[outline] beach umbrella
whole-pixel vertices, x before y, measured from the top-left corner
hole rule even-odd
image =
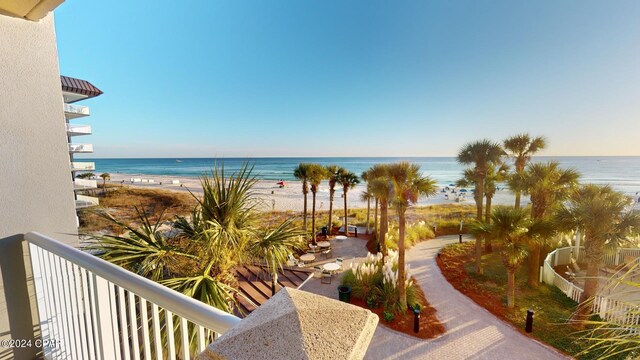
[[[358,359],[363,358],[378,323],[378,317],[370,311],[356,306],[304,291],[284,287],[274,296],[255,310],[248,316],[213,342],[198,356],[196,360],[223,359]]]
[[[467,192],[467,190],[465,189],[461,189],[460,192]]]

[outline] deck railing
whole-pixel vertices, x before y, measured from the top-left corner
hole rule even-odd
[[[45,358],[58,359],[189,359],[204,350],[205,346],[240,321],[238,317],[224,312],[130,272],[94,256],[37,233],[27,233],[25,238],[29,246]]]
[[[582,247],[564,247],[555,250],[548,254],[541,270],[541,278],[543,282],[557,287],[570,298],[578,303],[584,290],[566,279],[556,272],[553,268],[559,265],[570,265],[572,257],[578,262],[584,261],[584,252]],[[605,296],[597,295],[592,300],[591,306],[594,313],[599,315],[604,320],[613,322],[622,326],[627,330],[633,332],[639,332],[640,316],[639,310],[640,306],[632,304]],[[619,249],[616,253],[605,256],[604,263],[607,265],[617,266],[625,263],[624,260],[630,257],[636,258],[640,257],[640,249],[636,248],[629,248],[625,249]]]

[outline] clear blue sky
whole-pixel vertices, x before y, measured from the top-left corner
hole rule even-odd
[[[92,117],[75,121],[92,125],[95,135],[77,140],[94,143],[97,157],[354,156],[453,156],[465,142],[484,137],[500,140],[519,131],[548,136],[550,146],[544,155],[640,155],[640,1],[299,1],[90,1],[68,0],[55,12],[61,74],[87,79],[104,91],[101,97],[84,102],[91,107]]]

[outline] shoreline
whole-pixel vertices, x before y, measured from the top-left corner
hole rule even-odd
[[[300,181],[285,181],[285,186],[281,187],[277,184],[277,180],[268,180],[258,179],[254,188],[254,192],[264,203],[261,210],[290,211],[303,211],[303,198]],[[202,194],[203,192],[198,178],[184,176],[162,175],[149,175],[117,173],[112,175],[108,183],[114,185],[124,185],[143,188],[186,192],[190,191],[196,194]],[[464,197],[460,197],[460,191],[455,194],[449,191],[442,192],[443,188],[439,188],[437,194],[429,198],[421,197],[415,206],[421,206],[447,204],[475,205],[472,193],[468,192]],[[366,189],[366,185],[361,183],[347,193],[348,207],[352,209],[360,209],[368,207],[366,201],[361,200],[361,195]],[[316,210],[320,211],[329,209],[329,196],[328,181],[323,181],[316,196]],[[510,205],[514,203],[516,197],[510,191],[503,189],[497,192],[493,199],[493,205]],[[336,187],[334,197],[333,206],[334,210],[344,210],[344,201],[342,197],[343,192],[341,188]],[[308,193],[308,206],[310,209],[312,198],[311,193]],[[522,205],[526,205],[530,202],[528,198],[523,197]],[[179,181],[179,184],[172,184],[172,181]],[[136,178],[136,183],[130,180]],[[98,178],[98,184],[102,180]],[[459,201],[454,200],[457,196]]]

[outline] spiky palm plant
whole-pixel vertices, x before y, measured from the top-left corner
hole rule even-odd
[[[606,250],[619,247],[631,237],[640,233],[640,215],[631,208],[632,199],[619,192],[614,191],[610,186],[584,185],[569,196],[568,200],[559,209],[555,215],[559,223],[574,229],[582,229],[584,236],[584,251],[587,268],[584,290],[580,298],[578,309],[573,317],[574,323],[577,328],[583,328],[591,313],[589,302],[597,292],[599,271],[602,266]]]
[[[466,144],[459,152],[457,156],[457,161],[462,164],[468,165],[473,164],[473,176],[475,188],[474,191],[474,198],[476,205],[476,219],[481,222],[483,218],[483,202],[485,187],[485,182],[488,170],[491,164],[495,165],[501,163],[502,157],[505,153],[500,144],[490,141],[492,140],[485,139],[475,142]],[[482,240],[479,236],[476,240],[475,252],[476,260],[476,271],[479,275],[483,273],[481,258],[482,254]]]
[[[348,191],[357,185],[360,181],[358,177],[352,172],[348,171],[344,171],[339,174],[339,176],[336,181],[341,185],[343,189],[344,205],[344,219],[345,235],[347,236],[349,235],[348,224],[348,210],[347,203]]]
[[[109,180],[110,180],[110,174],[108,173],[103,173],[99,176],[103,179],[103,191],[106,190],[106,181]]]
[[[516,175],[522,175],[528,162],[530,161],[532,155],[546,147],[546,141],[544,137],[538,137],[532,138],[529,134],[523,133],[505,139],[503,143],[504,148],[508,153],[510,157],[514,158],[514,169]],[[521,190],[515,190],[515,207],[519,209],[521,201]]]
[[[375,216],[376,220],[376,233],[379,246],[384,257],[387,253],[386,244],[386,234],[388,231],[388,205],[393,195],[392,190],[392,185],[388,177],[388,164],[376,164],[365,172],[368,191],[374,196],[376,204],[376,212]],[[377,214],[378,204],[379,202],[380,214],[379,229],[378,227]]]
[[[406,304],[407,297],[405,283],[406,276],[405,271],[405,233],[406,221],[405,214],[410,205],[417,203],[420,196],[431,196],[436,194],[436,183],[433,179],[423,176],[419,165],[406,162],[399,162],[388,166],[388,175],[393,187],[394,196],[393,205],[399,217],[398,261],[398,293],[399,303],[403,305]]]

